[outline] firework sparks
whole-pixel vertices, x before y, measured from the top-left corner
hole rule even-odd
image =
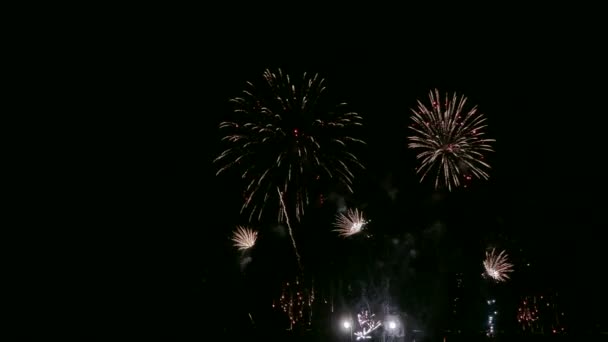
[[[458,97],[455,93],[451,100],[446,96],[442,106],[438,89],[429,93],[431,105],[430,109],[418,100],[418,109],[412,109],[412,119],[414,123],[408,127],[415,133],[409,137],[408,148],[420,150],[416,157],[421,161],[421,166],[417,168],[417,173],[421,175],[421,182],[433,169],[435,174],[435,189],[446,186],[449,191],[474,177],[488,179],[490,175],[485,171],[491,167],[484,160],[483,152],[494,152],[490,144],[495,139],[487,139],[483,137],[486,126],[484,116],[474,107],[467,112],[463,112],[464,107],[467,99],[463,96]]]
[[[246,227],[238,226],[236,230],[233,233],[232,241],[233,241],[236,248],[240,250],[246,250],[251,248],[255,245],[257,238],[258,232]]]
[[[371,339],[371,333],[382,325],[382,323],[374,318],[375,315],[366,310],[359,314],[358,315],[358,322],[361,330],[354,333],[357,340],[366,339]]]
[[[362,231],[365,226],[368,223],[365,219],[362,212],[357,209],[348,209],[346,213],[340,213],[337,215],[337,219],[334,225],[338,228],[333,231],[337,231],[339,235],[346,238],[356,234]]]
[[[304,320],[309,327],[312,323],[312,308],[315,298],[314,284],[309,291],[298,279],[294,282],[287,282],[283,287],[281,295],[278,301],[278,303],[281,309],[289,318],[291,328]],[[273,307],[277,306],[273,303]]]
[[[539,319],[539,313],[536,296],[530,297],[525,297],[521,302],[518,308],[517,316],[518,324],[519,322],[523,330],[529,330],[533,331],[536,326],[535,322]]]
[[[265,208],[277,209],[280,222],[285,214],[279,203],[275,189],[279,187],[284,195],[283,199],[298,221],[303,214],[305,208],[315,197],[310,194],[321,179],[331,179],[346,186],[349,192],[354,178],[353,167],[362,167],[356,156],[350,150],[351,145],[364,142],[351,136],[351,129],[362,124],[362,118],[356,113],[344,110],[346,104],[340,104],[334,112],[322,110],[326,83],[319,75],[304,74],[301,80],[294,79],[280,70],[273,72],[267,69],[263,74],[263,81],[258,84],[250,83],[242,95],[231,100],[235,105],[235,119],[220,123],[220,129],[227,132],[222,140],[229,145],[214,161],[219,164],[219,174],[231,169],[237,169],[247,184],[243,195],[245,199],[241,212],[249,211],[249,220],[260,219]]]
[[[295,240],[289,219],[289,217],[287,214],[286,209],[287,211],[285,204],[283,200],[283,194],[281,193],[279,188],[277,188],[278,193],[280,201],[281,207],[285,215],[286,222],[294,251],[297,260],[298,266],[302,271],[301,257],[298,251],[297,245],[295,241]]]
[[[485,271],[484,275],[486,275],[498,282],[503,282],[510,278],[508,273],[513,272],[513,264],[508,262],[508,256],[504,250],[497,254],[495,252],[495,248],[490,251],[486,251],[486,257],[483,264]]]
[[[546,333],[550,332],[554,334],[566,332],[566,328],[564,324],[565,316],[564,312],[559,309],[557,292],[555,295],[525,296],[520,301],[517,311],[517,320],[523,330],[532,333]]]

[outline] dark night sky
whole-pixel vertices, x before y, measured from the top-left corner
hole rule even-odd
[[[534,23],[533,19],[494,21],[490,17],[461,26],[456,18],[436,27],[400,24],[418,16],[411,14],[402,18],[325,20],[321,23],[304,25],[292,32],[281,22],[250,20],[255,30],[233,18],[216,25],[197,18],[171,19],[168,23],[137,27],[122,36],[119,49],[104,52],[106,63],[100,66],[102,78],[112,78],[120,84],[108,91],[115,112],[107,116],[119,124],[117,135],[128,139],[120,148],[120,163],[107,171],[118,178],[123,195],[112,208],[125,215],[126,232],[116,228],[129,257],[123,274],[138,285],[124,286],[112,279],[109,286],[124,300],[126,317],[144,310],[163,332],[175,329],[194,333],[203,318],[220,319],[209,312],[212,300],[227,296],[234,285],[217,279],[232,279],[235,259],[227,241],[233,213],[238,212],[227,179],[216,179],[210,162],[219,151],[217,123],[230,108],[226,100],[239,93],[244,82],[258,76],[265,67],[283,67],[289,70],[319,72],[327,79],[330,96],[346,101],[364,116],[370,152],[368,162],[372,179],[393,172],[407,190],[424,195],[424,185],[418,185],[411,169],[414,163],[405,147],[409,109],[432,88],[463,93],[487,115],[491,134],[497,139],[490,182],[480,185],[477,211],[489,211],[505,219],[512,235],[534,249],[534,254],[555,257],[545,272],[574,294],[606,296],[598,291],[607,284],[597,272],[606,259],[602,248],[604,220],[600,220],[600,210],[605,208],[604,145],[601,126],[605,105],[605,71],[593,27],[569,28],[557,20],[549,24]],[[596,309],[604,302],[581,299],[581,308]]]

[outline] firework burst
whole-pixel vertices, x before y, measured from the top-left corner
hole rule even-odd
[[[350,192],[354,176],[352,167],[362,167],[357,158],[350,150],[351,145],[364,142],[351,136],[351,129],[362,124],[362,118],[356,113],[344,110],[345,104],[339,105],[335,111],[325,111],[323,104],[326,83],[319,75],[305,73],[302,79],[294,79],[280,70],[276,72],[268,70],[264,71],[262,81],[256,84],[248,82],[241,96],[230,100],[235,106],[235,116],[232,121],[221,122],[220,127],[226,133],[222,140],[229,146],[214,160],[219,166],[218,175],[230,169],[236,169],[247,184],[243,194],[245,200],[241,212],[249,211],[249,220],[260,219],[266,207],[272,207],[281,221],[285,213],[279,201],[283,200],[299,221],[306,207],[313,199],[311,192],[324,179],[330,179],[344,185]]]
[[[485,270],[484,275],[489,277],[493,279],[498,282],[503,282],[509,279],[509,275],[513,270],[513,264],[508,262],[508,256],[504,250],[497,254],[493,248],[490,252],[486,251],[486,257],[483,264]]]
[[[429,173],[435,173],[435,189],[446,186],[449,191],[474,177],[486,179],[490,178],[487,171],[490,167],[484,160],[483,152],[494,152],[490,144],[496,140],[484,138],[485,118],[475,107],[466,112],[463,111],[467,100],[465,96],[458,97],[455,93],[450,100],[446,94],[445,100],[441,100],[438,89],[429,93],[431,108],[418,101],[418,109],[412,109],[412,116],[413,124],[408,127],[414,132],[413,136],[408,137],[409,142],[408,147],[419,151],[416,158],[422,163],[417,169],[417,173],[421,175],[422,182]]]
[[[255,245],[257,238],[258,233],[251,229],[246,227],[238,226],[236,230],[233,233],[232,241],[234,242],[233,246],[240,250],[247,250],[251,248]]]
[[[559,309],[557,293],[553,294],[536,296],[536,295],[522,297],[517,310],[517,320],[522,330],[534,333],[546,333],[550,332],[554,334],[565,332],[565,313]]]
[[[337,216],[336,222],[333,224],[338,228],[333,231],[337,231],[339,235],[346,238],[361,232],[367,223],[362,212],[357,209],[349,209],[344,213],[339,213]]]
[[[358,319],[359,327],[360,325],[361,330],[354,333],[357,340],[368,339],[372,338],[370,335],[373,331],[379,328],[383,324],[379,320],[375,319],[375,314],[369,312],[369,311],[365,310],[357,315]]]
[[[288,316],[290,323],[290,329],[300,323],[304,323],[309,326],[312,324],[312,307],[315,300],[315,293],[314,284],[309,288],[305,287],[303,283],[296,279],[295,282],[286,282],[282,289],[281,295],[278,301],[278,304],[282,311]],[[277,306],[277,302],[273,302],[273,308]]]
[[[523,330],[534,330],[539,317],[539,312],[536,295],[531,297],[525,297],[520,303],[517,314],[517,319]]]

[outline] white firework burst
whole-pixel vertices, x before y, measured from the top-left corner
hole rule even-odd
[[[366,310],[359,314],[358,315],[358,320],[361,330],[354,333],[356,340],[371,339],[372,337],[370,334],[375,330],[379,328],[382,324],[380,321],[375,319],[375,315]]]
[[[408,138],[409,142],[408,148],[418,150],[416,157],[421,163],[416,172],[421,175],[420,182],[428,175],[434,174],[436,190],[444,186],[450,191],[470,181],[473,177],[477,178],[488,179],[490,166],[484,160],[484,153],[493,152],[492,144],[496,140],[485,138],[486,122],[484,115],[478,112],[476,107],[465,111],[466,97],[454,95],[450,98],[446,95],[442,100],[437,89],[429,93],[430,107],[418,101],[418,109],[412,109],[412,124],[408,127],[415,133]]]
[[[246,250],[254,246],[256,242],[257,238],[258,232],[246,227],[238,226],[237,225],[237,229],[233,233],[232,241],[234,242],[233,246],[240,250]]]
[[[334,106],[324,100],[326,91],[325,80],[318,74],[304,73],[301,78],[292,76],[280,70],[266,69],[258,82],[248,82],[245,90],[231,101],[235,107],[230,119],[219,124],[224,135],[223,140],[226,148],[214,161],[218,167],[217,175],[232,170],[238,173],[245,183],[243,195],[245,200],[241,209],[242,213],[249,213],[249,222],[262,220],[263,213],[271,210],[278,214],[279,222],[284,220],[284,213],[278,202],[287,200],[293,215],[292,220],[300,221],[306,209],[317,195],[309,184],[321,179],[331,180],[344,186],[351,194],[355,176],[354,171],[364,169],[353,147],[366,144],[354,135],[363,124],[363,118],[355,112],[349,110],[345,102]],[[277,187],[283,195],[277,196]]]
[[[357,209],[349,209],[344,213],[340,213],[337,215],[337,219],[334,225],[338,228],[333,231],[337,231],[339,235],[346,238],[361,232],[369,221],[366,221],[362,212]]]
[[[486,251],[486,257],[483,264],[485,271],[484,275],[488,276],[498,282],[503,282],[510,278],[508,273],[513,272],[513,264],[508,262],[508,256],[504,250],[497,254],[494,248],[490,251]]]

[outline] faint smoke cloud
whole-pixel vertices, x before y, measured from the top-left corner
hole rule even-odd
[[[399,190],[398,188],[394,186],[393,178],[392,174],[388,174],[381,183],[381,186],[385,191],[388,197],[394,202],[398,194]]]
[[[439,221],[437,221],[425,229],[424,230],[424,234],[428,237],[433,238],[437,238],[442,237],[445,231],[445,227],[443,223]]]
[[[416,258],[418,255],[418,253],[416,249],[411,249],[409,253],[411,258]]]
[[[278,236],[282,238],[286,236],[287,236],[287,231],[286,226],[282,225],[277,225],[272,228],[273,233],[277,234]]]
[[[246,257],[242,257],[240,261],[240,269],[242,273],[250,262],[251,264],[252,258],[251,256],[244,256]]]
[[[329,201],[330,201],[336,205],[338,213],[339,212],[345,212],[347,209],[346,201],[344,197],[334,192],[332,192],[328,197]]]

